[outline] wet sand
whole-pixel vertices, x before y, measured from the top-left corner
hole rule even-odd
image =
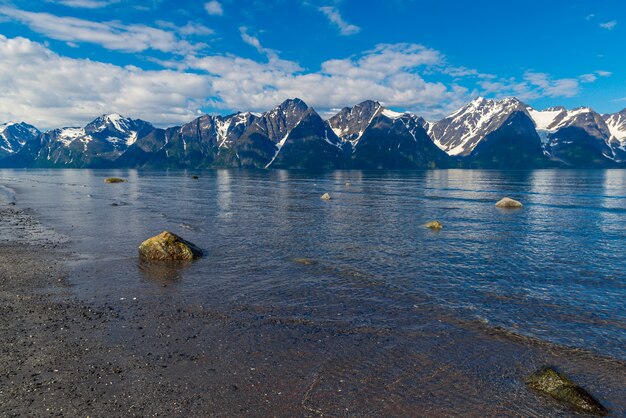
[[[523,377],[543,364],[556,365],[597,397],[618,417],[626,414],[626,366],[623,362],[536,341],[440,314],[434,322],[432,313],[416,311],[415,321],[423,321],[423,332],[371,328],[275,316],[271,307],[236,307],[229,313],[194,304],[181,305],[168,295],[172,283],[151,273],[164,295],[157,300],[89,301],[77,300],[67,279],[67,261],[73,258],[66,244],[47,235],[26,233],[39,227],[29,214],[12,207],[0,208],[0,229],[5,239],[0,240],[0,306],[2,318],[0,329],[0,416],[290,416],[573,416],[573,411],[528,390],[522,382]],[[17,229],[27,239],[11,238],[8,231]]]

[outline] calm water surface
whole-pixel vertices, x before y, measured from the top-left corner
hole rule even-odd
[[[54,170],[50,171],[0,171],[2,181],[18,187],[24,205],[31,206],[61,232],[72,237],[76,250],[90,260],[109,261],[115,267],[76,284],[85,292],[110,292],[113,287],[121,295],[139,292],[148,284],[136,259],[137,243],[167,228],[202,246],[209,256],[179,272],[179,297],[204,300],[211,303],[272,305],[287,315],[315,316],[319,320],[337,320],[337,315],[356,326],[411,327],[411,312],[415,305],[432,305],[528,335],[575,347],[581,347],[626,360],[626,170],[505,172],[458,170],[409,173],[337,172],[319,175],[283,171],[255,172],[219,170],[201,173],[200,180],[192,180],[186,172],[166,172]],[[524,201],[524,210],[506,212],[493,206],[504,195]],[[443,222],[444,230],[435,233],[423,227],[424,223],[434,218]],[[109,185],[102,180],[111,174],[128,178],[129,183]],[[292,261],[296,257],[316,260],[314,266],[304,266]],[[328,191],[334,199],[326,203],[318,197]]]
[[[409,335],[431,329],[444,317],[488,328],[500,327],[513,333],[591,352],[621,361],[626,360],[626,170],[549,170],[522,172],[461,170],[410,172],[335,172],[312,174],[298,172],[217,170],[202,173],[68,170],[34,171],[1,170],[0,183],[14,189],[20,205],[32,207],[45,222],[72,239],[72,246],[81,256],[72,278],[80,297],[117,300],[135,297],[163,297],[161,283],[172,283],[166,296],[182,304],[201,304],[244,315],[268,315],[286,321],[300,321],[345,329],[398,330]],[[165,272],[137,263],[137,245],[143,240],[168,228],[205,249],[208,256],[186,267]],[[505,195],[523,201],[524,210],[508,211],[495,208],[494,203]],[[439,233],[424,228],[422,224],[435,218],[445,225]],[[129,179],[125,184],[104,184],[103,178],[114,175]],[[294,258],[314,259],[313,265],[298,264]],[[333,195],[330,202],[319,200],[324,191]],[[200,180],[191,179],[190,174],[199,174]]]

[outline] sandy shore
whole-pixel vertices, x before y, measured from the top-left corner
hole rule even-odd
[[[181,305],[166,296],[156,304],[138,299],[115,303],[99,300],[85,302],[77,299],[67,279],[68,268],[64,260],[72,257],[67,245],[45,236],[29,244],[14,237],[0,241],[0,311],[0,416],[291,416],[571,416],[571,411],[528,390],[520,379],[544,363],[557,365],[570,373],[603,401],[617,417],[626,411],[626,368],[623,363],[580,352],[541,344],[451,320],[442,333],[427,328],[417,335],[365,328],[360,329],[273,317],[271,308],[234,316],[205,306]],[[0,209],[0,230],[20,228],[23,234],[36,224],[31,216],[13,207]]]

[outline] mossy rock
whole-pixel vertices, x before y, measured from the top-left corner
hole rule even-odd
[[[329,193],[324,193],[321,197],[321,199],[327,201],[331,200],[331,197]]]
[[[608,414],[607,409],[596,400],[593,396],[570,380],[569,378],[550,367],[543,367],[526,378],[525,383],[531,388],[537,391],[542,392],[561,402],[565,403],[577,410],[583,412],[603,416]]]
[[[435,230],[439,230],[443,228],[443,226],[441,222],[434,220],[436,221],[431,221],[426,223],[424,226],[427,228],[429,228]]]
[[[142,259],[152,261],[189,261],[200,257],[204,254],[197,246],[168,231],[165,231],[160,234],[146,240],[138,247],[139,255]]]
[[[496,207],[500,208],[511,209],[519,209],[523,207],[522,203],[516,200],[506,197],[496,203]]]
[[[112,178],[107,178],[104,180],[106,184],[107,183],[122,183],[126,182],[126,180],[121,178],[115,177],[110,177]]]

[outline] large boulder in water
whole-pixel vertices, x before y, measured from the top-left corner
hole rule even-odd
[[[121,178],[116,177],[112,177],[104,179],[105,183],[122,183],[126,182],[126,180]]]
[[[526,378],[525,382],[530,388],[547,394],[557,400],[567,404],[581,412],[589,413],[603,416],[608,413],[607,409],[602,405],[586,391],[574,383],[568,378],[551,367],[543,367]]]
[[[424,226],[427,228],[429,228],[435,230],[439,230],[443,228],[443,226],[441,222],[434,220],[436,221],[431,221],[426,223]]]
[[[141,258],[145,260],[156,261],[187,261],[202,257],[202,251],[195,245],[168,231],[165,231],[160,234],[148,239],[141,243],[138,250]]]
[[[521,208],[523,207],[522,203],[516,200],[506,197],[496,203],[496,207],[500,208],[511,209],[516,209]]]

